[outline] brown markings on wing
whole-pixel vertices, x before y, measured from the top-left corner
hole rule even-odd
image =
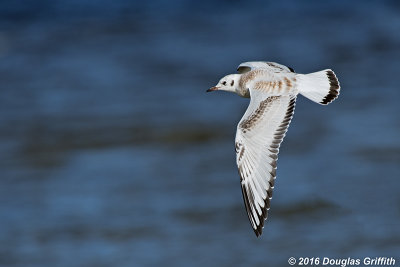
[[[286,84],[286,85],[289,89],[292,85],[292,82],[287,78],[285,76],[284,80]]]
[[[280,70],[280,71],[284,71],[284,69],[280,66],[277,65],[272,62],[266,62],[266,64],[274,68],[276,68]]]
[[[271,87],[273,91],[275,90],[277,85],[277,81],[273,81],[272,83],[271,81]]]
[[[243,157],[245,151],[245,147],[242,145],[243,144],[239,142],[235,142],[235,150],[238,155],[238,160],[240,161]]]
[[[285,88],[284,86],[285,92],[286,93],[290,93],[291,91],[295,86],[296,82],[296,78],[294,77],[290,78],[284,77],[284,82]]]
[[[283,83],[280,79],[278,82],[278,92],[281,92]]]
[[[273,89],[273,83],[268,81],[258,81],[254,84],[253,89],[265,92],[269,92],[272,87]]]
[[[242,129],[244,133],[254,127],[260,119],[266,110],[267,108],[271,106],[272,102],[280,98],[280,96],[271,96],[266,99],[260,102],[259,106],[258,107],[249,117],[241,122],[239,126]]]
[[[283,80],[265,81],[256,81],[252,89],[268,93],[279,93],[277,94],[284,93],[289,93],[293,88],[295,84],[296,80],[294,77],[292,79],[285,77],[284,76]]]
[[[264,70],[257,69],[248,72],[241,75],[239,82],[239,86],[242,88],[246,88],[246,84],[250,81],[255,79],[256,77],[257,76],[265,72]]]

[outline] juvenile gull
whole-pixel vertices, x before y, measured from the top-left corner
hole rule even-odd
[[[240,177],[242,192],[247,214],[254,232],[258,236],[262,235],[263,224],[267,217],[275,181],[278,155],[280,145],[287,131],[293,115],[297,96],[299,93],[311,100],[322,105],[327,105],[338,97],[340,90],[340,83],[332,70],[328,69],[308,74],[297,74],[293,69],[274,62],[246,62],[239,65],[237,70],[239,74],[231,74],[222,78],[217,85],[207,90],[207,92],[219,90],[233,92],[243,97],[250,98],[250,103],[244,115],[238,124],[235,141],[236,159]]]

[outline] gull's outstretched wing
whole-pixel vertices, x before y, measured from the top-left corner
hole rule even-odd
[[[267,69],[273,72],[279,72],[288,73],[292,72],[292,73],[296,72],[292,68],[279,64],[280,63],[261,61],[253,61],[251,62],[245,62],[240,64],[237,69],[238,73],[241,74],[248,72],[255,69]]]
[[[296,95],[273,95],[255,90],[250,89],[251,100],[249,105],[237,128],[235,143],[238,169],[240,174],[242,191],[247,213],[253,229],[257,236],[261,235],[264,221],[267,217],[267,213],[270,206],[276,173],[276,163],[280,145],[284,137],[292,118],[295,106]]]

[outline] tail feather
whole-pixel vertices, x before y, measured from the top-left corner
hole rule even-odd
[[[299,93],[311,100],[322,105],[326,105],[330,103],[335,100],[338,96],[340,92],[340,84],[334,72],[329,69],[309,74],[297,74],[296,76]]]

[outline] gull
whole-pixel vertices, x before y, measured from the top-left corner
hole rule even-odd
[[[237,70],[239,74],[231,74],[222,78],[217,85],[207,90],[207,92],[216,91],[224,91],[233,92],[245,98],[250,98],[249,106],[237,126],[235,142],[236,160],[240,177],[242,193],[248,217],[252,227],[257,237],[261,236],[264,222],[267,218],[275,182],[279,148],[285,136],[294,113],[296,99],[298,94],[302,95],[316,103],[323,105],[327,105],[337,98],[340,92],[340,84],[335,74],[331,69],[327,69],[309,74],[298,74],[292,68],[273,62],[256,61],[258,62],[245,62],[240,64]]]

